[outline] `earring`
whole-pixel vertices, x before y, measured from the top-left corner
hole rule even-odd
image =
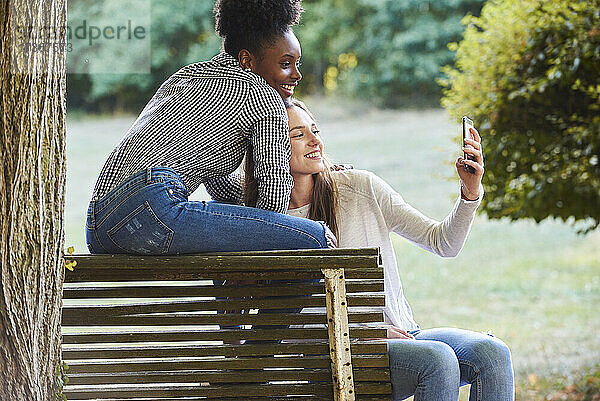
[[[251,68],[247,67],[248,68],[244,68],[244,71],[249,72],[251,72]]]

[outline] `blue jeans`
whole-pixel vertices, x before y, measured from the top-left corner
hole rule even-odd
[[[324,224],[271,211],[216,202],[188,201],[187,192],[181,178],[170,168],[150,168],[134,174],[101,198],[92,200],[89,205],[86,226],[86,239],[90,253],[105,254],[181,254],[220,251],[239,251],[316,248],[327,248]]]
[[[459,385],[471,384],[469,401],[514,401],[514,378],[510,350],[502,341],[488,334],[450,328],[439,328],[415,332],[415,340],[388,339],[391,377],[394,400],[402,400],[414,394],[414,401],[458,401]]]

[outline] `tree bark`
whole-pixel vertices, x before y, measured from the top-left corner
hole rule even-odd
[[[66,24],[66,0],[0,0],[1,71],[0,76],[0,224],[1,278],[0,301],[0,400],[46,401],[55,400],[57,389],[57,369],[60,365],[60,321],[62,301],[64,231],[63,222],[65,179],[65,54],[59,43],[63,41]]]

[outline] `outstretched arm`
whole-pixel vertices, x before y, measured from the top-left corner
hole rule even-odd
[[[461,195],[450,212],[443,221],[437,221],[426,216],[405,202],[402,197],[380,178],[373,176],[373,184],[385,220],[389,230],[395,232],[421,247],[429,251],[444,257],[452,257],[458,255],[463,246],[471,227],[475,212],[483,195],[481,181],[484,171],[481,149],[481,139],[476,130],[472,130],[475,141],[466,140],[465,153],[473,155],[476,160],[465,160],[462,156],[457,159],[456,166],[461,182]],[[473,174],[466,171],[465,165],[473,166],[475,170]]]

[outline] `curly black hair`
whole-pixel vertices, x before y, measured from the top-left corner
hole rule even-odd
[[[224,50],[237,59],[240,50],[245,49],[260,57],[263,49],[269,46],[279,37],[285,34],[291,27],[299,22],[300,14],[304,11],[301,4],[301,0],[217,0],[214,7],[215,19],[215,29],[219,36],[224,39]]]

